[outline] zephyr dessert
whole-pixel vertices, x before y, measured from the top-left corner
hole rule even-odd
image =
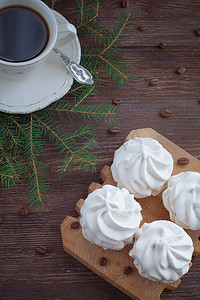
[[[111,169],[112,175],[119,188],[125,187],[137,198],[142,198],[153,195],[154,196],[158,195],[165,187],[166,183],[169,179],[172,173],[173,169],[173,159],[171,155],[157,140],[147,137],[141,138],[137,137],[124,143],[119,149],[115,151],[113,162]]]
[[[105,249],[121,250],[126,244],[132,243],[133,236],[139,227],[142,219],[140,204],[134,200],[134,196],[130,194],[128,190],[125,188],[120,189],[111,185],[104,185],[101,189],[97,189],[88,195],[81,209],[81,216],[80,223],[82,227],[82,234],[88,241],[104,248]]]
[[[142,227],[135,233],[135,242],[132,249],[130,250],[129,255],[134,258],[134,264],[140,275],[153,281],[158,281],[167,283],[174,282],[188,272],[194,248],[192,240],[190,237],[181,227],[170,221],[160,220],[149,223],[144,223]]]
[[[174,222],[182,227],[187,229],[198,230],[200,229],[200,172],[186,171],[188,172],[183,172],[173,176],[169,179],[167,188],[162,195],[164,207],[169,211],[170,219]]]

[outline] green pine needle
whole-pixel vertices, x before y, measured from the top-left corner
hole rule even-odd
[[[40,130],[44,136],[48,136],[51,143],[54,143],[58,152],[66,153],[66,158],[63,166],[59,169],[59,173],[61,177],[69,168],[73,163],[77,164],[78,162],[80,166],[82,166],[84,170],[88,170],[91,166],[93,170],[97,163],[97,158],[93,155],[88,153],[88,148],[92,149],[91,148],[96,142],[96,137],[92,135],[91,127],[80,128],[75,132],[71,135],[67,134],[65,130],[64,130],[55,123],[53,123],[47,119],[34,116],[34,118],[38,121]],[[87,139],[83,144],[76,142],[77,138]],[[62,174],[61,169],[63,172]]]
[[[96,166],[99,162],[99,158],[92,153],[92,149],[97,145],[97,138],[94,133],[91,125],[83,126],[69,133],[54,120],[54,116],[58,116],[63,119],[67,116],[71,121],[77,115],[81,116],[83,120],[92,119],[96,121],[100,121],[106,124],[112,124],[117,122],[116,116],[117,106],[112,105],[110,101],[105,104],[93,104],[92,100],[95,95],[95,88],[101,83],[102,77],[107,76],[114,80],[120,85],[128,81],[130,68],[125,62],[120,61],[119,56],[119,51],[117,44],[121,38],[126,37],[125,29],[130,27],[132,21],[130,13],[128,9],[122,12],[118,20],[111,31],[104,27],[96,20],[100,7],[100,0],[77,0],[75,7],[77,14],[77,18],[73,22],[77,28],[79,35],[85,35],[91,40],[91,45],[81,46],[82,53],[81,64],[91,72],[95,83],[91,86],[81,85],[75,82],[68,93],[64,97],[40,111],[26,115],[13,115],[0,112],[0,177],[2,186],[10,187],[23,180],[24,177],[28,177],[29,203],[31,207],[39,208],[43,209],[46,192],[49,188],[48,173],[41,159],[41,155],[45,151],[44,146],[44,139],[48,139],[50,143],[54,145],[57,151],[63,158],[63,162],[57,169],[58,176],[62,177],[69,171],[72,166],[80,167],[85,171],[91,170],[95,171]],[[53,9],[63,0],[46,0],[45,2]]]
[[[24,126],[24,131],[26,134],[27,138],[23,148],[24,152],[24,156],[25,156],[28,163],[29,171],[29,182],[28,186],[29,192],[29,198],[30,208],[34,205],[37,209],[40,205],[40,209],[44,207],[43,199],[45,198],[44,194],[48,187],[48,181],[45,175],[45,169],[42,163],[38,159],[38,157],[41,152],[43,144],[41,137],[41,132],[37,122],[33,119],[33,115],[31,113],[29,123]]]

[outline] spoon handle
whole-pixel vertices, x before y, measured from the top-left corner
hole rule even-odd
[[[80,65],[71,60],[58,49],[56,48],[52,49],[55,51],[60,58],[63,63],[67,68],[74,79],[78,82],[82,84],[92,85],[94,81],[93,82],[93,77],[91,73],[86,69]]]

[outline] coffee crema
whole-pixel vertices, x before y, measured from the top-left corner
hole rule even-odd
[[[10,6],[4,8],[0,10],[0,59],[5,61],[12,62],[24,62],[32,59],[38,56],[45,48],[48,42],[49,38],[49,30],[45,20],[43,18],[39,13],[27,7],[23,6]]]

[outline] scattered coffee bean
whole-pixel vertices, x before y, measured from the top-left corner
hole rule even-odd
[[[189,159],[185,157],[182,157],[178,159],[178,164],[181,165],[185,165],[189,163]]]
[[[126,266],[124,269],[124,273],[125,275],[129,275],[131,273],[132,269],[132,267],[130,266]]]
[[[108,131],[113,134],[116,134],[120,132],[120,131],[119,127],[115,126],[114,126],[112,127],[111,127]]]
[[[70,226],[71,226],[72,229],[76,229],[79,228],[80,224],[78,221],[73,221],[75,222],[72,222]]]
[[[138,29],[141,31],[146,31],[148,29],[148,25],[144,24],[141,24]]]
[[[160,111],[160,115],[163,117],[168,118],[171,116],[172,112],[168,109],[164,109]]]
[[[166,44],[162,42],[159,44],[160,49],[161,48],[162,49],[166,48]]]
[[[129,1],[127,0],[122,0],[121,5],[123,8],[127,8],[127,7],[129,3]]]
[[[99,263],[101,266],[105,266],[107,263],[107,258],[105,257],[101,257],[99,261]]]
[[[186,68],[182,66],[178,68],[177,71],[178,74],[183,74],[186,70]]]
[[[28,212],[28,208],[24,207],[20,209],[20,213],[23,217],[24,216],[28,215],[29,211]]]
[[[159,81],[158,79],[153,79],[150,81],[150,85],[154,86],[157,85],[158,85]]]
[[[46,254],[47,252],[47,247],[45,246],[40,246],[38,247],[34,250],[38,253],[42,254]]]
[[[122,99],[120,98],[114,98],[112,101],[113,104],[117,105],[121,103],[122,101]]]
[[[198,36],[200,36],[200,28],[198,28],[195,30],[195,34]]]

